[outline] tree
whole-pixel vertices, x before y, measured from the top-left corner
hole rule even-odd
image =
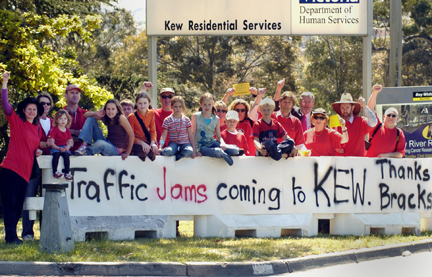
[[[28,13],[20,14],[5,10],[0,10],[0,20],[2,24],[0,28],[0,72],[9,71],[12,76],[9,84],[11,104],[16,104],[24,98],[30,96],[36,96],[39,91],[47,91],[59,99],[56,106],[60,107],[65,105],[65,101],[62,97],[66,86],[70,83],[78,84],[84,90],[84,97],[91,100],[91,104],[85,108],[99,107],[113,96],[107,91],[99,87],[94,79],[89,78],[85,75],[70,71],[71,68],[75,68],[77,64],[73,58],[68,58],[66,54],[53,51],[51,42],[58,37],[66,37],[71,34],[81,37],[84,41],[88,41],[93,30],[99,26],[100,18],[96,16],[87,16],[84,24],[78,16],[68,16],[64,15],[54,18]],[[0,139],[1,149],[0,158],[3,158],[7,148],[7,123],[3,117],[0,122]],[[73,49],[66,49],[73,56]]]

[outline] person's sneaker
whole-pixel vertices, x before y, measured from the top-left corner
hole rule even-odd
[[[23,241],[34,241],[34,236],[30,234],[28,235],[26,235],[23,237],[22,238]]]
[[[228,163],[228,165],[232,166],[233,165],[233,161],[231,157],[226,153],[224,151],[223,155],[223,159]]]
[[[56,171],[53,175],[53,177],[58,179],[59,178],[63,177],[63,174],[58,171]]]
[[[238,156],[240,156],[244,155],[245,151],[245,150],[241,148],[240,147]]]
[[[87,155],[88,153],[87,154],[87,149],[86,149],[87,147],[83,145],[81,145],[74,153],[74,155],[79,156]]]
[[[67,181],[72,181],[73,180],[73,176],[69,173],[66,173],[64,176]]]

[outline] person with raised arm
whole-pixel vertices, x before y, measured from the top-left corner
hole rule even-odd
[[[1,99],[3,110],[10,127],[10,138],[8,151],[4,160],[0,165],[0,195],[3,209],[5,232],[5,239],[7,244],[22,244],[22,240],[18,239],[16,227],[22,213],[28,183],[31,177],[34,164],[36,157],[41,155],[40,144],[41,135],[38,131],[39,119],[44,111],[43,106],[34,98],[26,98],[18,104],[16,113],[12,108],[8,100],[8,88],[7,86],[10,76],[9,72],[4,72],[2,78],[2,99]]]

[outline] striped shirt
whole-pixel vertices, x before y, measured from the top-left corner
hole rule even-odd
[[[173,114],[165,118],[163,123],[162,126],[163,129],[167,129],[169,134],[169,140],[177,144],[185,144],[190,143],[189,137],[187,132],[187,128],[189,128],[192,126],[189,118],[183,115],[180,119],[176,119]]]

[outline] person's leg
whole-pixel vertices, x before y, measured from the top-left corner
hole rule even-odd
[[[112,143],[106,140],[100,140],[96,141],[93,146],[88,146],[87,149],[89,155],[101,154],[105,156],[117,156],[119,155],[118,150]]]
[[[183,158],[188,158],[192,156],[193,154],[193,146],[192,148],[191,144],[183,144],[179,146],[179,150],[176,155],[176,160],[179,160]]]
[[[217,158],[223,158],[230,166],[234,163],[233,162],[232,158],[219,147],[220,145],[220,143],[216,141],[213,144],[208,147],[206,147],[202,148],[200,152],[204,156],[212,157]]]
[[[23,243],[18,238],[16,231],[17,224],[20,218],[22,210],[26,192],[27,186],[27,182],[21,177],[16,173],[11,170],[5,169],[1,169],[0,178],[0,195],[2,203],[5,231],[5,237],[6,243]]]
[[[162,149],[161,155],[162,154],[164,156],[175,156],[178,151],[179,145],[173,142],[169,142],[168,146]]]
[[[91,145],[93,141],[97,142],[96,141],[101,139],[103,140],[105,139],[95,117],[92,116],[87,118],[85,122],[78,138],[89,145]]]
[[[51,151],[51,150],[55,150],[53,149],[50,150],[50,151],[51,153],[53,157],[52,160],[52,167],[53,173],[54,175],[57,171],[58,165],[60,154],[61,153],[57,150],[55,151]]]
[[[237,145],[229,144],[231,145],[226,145],[226,149],[225,151],[228,155],[233,156],[238,156],[239,154],[240,149]]]
[[[70,172],[70,155],[71,155],[69,151],[65,152],[64,152],[60,154],[63,158],[64,164],[64,173],[66,174]]]
[[[27,210],[23,210],[22,217],[22,232],[21,236],[24,240],[27,236],[27,238],[30,239],[34,238],[34,233],[33,229],[34,221],[29,219],[29,211]],[[26,192],[25,197],[36,197],[38,189],[41,183],[41,171],[39,168],[37,171],[37,176],[29,181]]]

